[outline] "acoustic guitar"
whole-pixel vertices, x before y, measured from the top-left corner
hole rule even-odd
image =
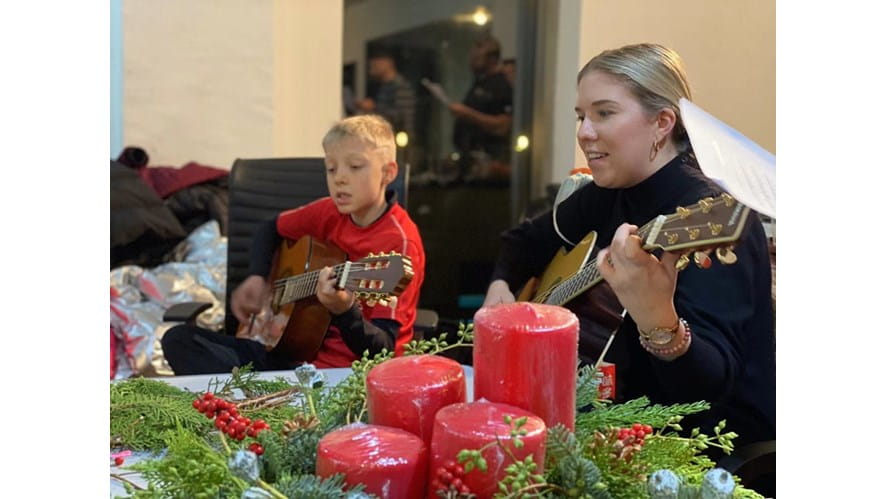
[[[372,306],[376,303],[392,306],[414,275],[409,257],[392,252],[373,254],[354,262],[346,261],[346,255],[342,250],[305,235],[297,241],[286,239],[280,245],[271,273],[272,287],[261,311],[237,329],[237,337],[254,339],[263,343],[267,349],[296,362],[313,360],[320,348],[330,323],[330,313],[315,296],[320,269],[329,265],[337,277],[336,288],[353,291],[356,298]]]
[[[570,251],[561,248],[540,276],[529,279],[518,295],[517,300],[565,306],[589,321],[583,324],[586,335],[580,335],[580,352],[590,357],[597,357],[611,334],[622,322],[622,306],[597,269],[596,256],[596,232],[591,231]],[[643,241],[643,249],[649,252],[658,250],[683,253],[676,265],[680,271],[689,264],[693,252],[693,262],[701,268],[708,268],[712,262],[709,254],[714,248],[717,259],[724,264],[736,263],[736,255],[732,251],[747,221],[750,209],[727,194],[716,197],[707,197],[688,207],[680,207],[672,214],[659,216],[638,229],[637,234]]]

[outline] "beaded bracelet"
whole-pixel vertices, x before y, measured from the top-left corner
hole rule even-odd
[[[681,342],[677,345],[670,348],[662,349],[655,348],[648,344],[642,336],[639,336],[639,341],[642,347],[648,352],[656,356],[671,356],[687,347],[688,348],[691,342],[692,338],[690,327],[685,320],[681,318],[679,321],[684,327],[684,334]]]

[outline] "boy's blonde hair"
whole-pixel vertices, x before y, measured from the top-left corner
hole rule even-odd
[[[395,161],[396,155],[395,142],[393,130],[388,121],[378,115],[360,115],[344,119],[336,123],[326,134],[323,139],[322,144],[325,150],[331,145],[338,143],[348,137],[360,139],[382,153],[383,161],[386,163]]]

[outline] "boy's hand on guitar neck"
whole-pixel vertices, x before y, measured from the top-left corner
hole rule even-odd
[[[354,293],[346,290],[336,288],[337,277],[330,267],[325,267],[319,271],[316,295],[321,304],[325,306],[332,314],[339,315],[349,310],[353,305],[355,301]]]
[[[268,290],[268,286],[266,280],[260,276],[253,275],[246,278],[235,290],[232,295],[231,302],[231,308],[237,318],[241,324],[249,324],[251,318],[254,314],[258,314],[261,310],[265,296]]]
[[[641,239],[636,235],[637,226],[623,223],[615,233],[610,246],[598,252],[597,259],[597,269],[610,286],[622,305],[632,317],[640,329],[647,330],[654,328],[669,326],[677,322],[678,318],[674,305],[674,296],[678,272],[674,266],[681,254],[665,252],[658,258],[643,249]]]

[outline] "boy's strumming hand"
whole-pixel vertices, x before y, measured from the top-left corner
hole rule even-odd
[[[263,297],[265,292],[266,284],[265,279],[257,275],[253,275],[246,278],[234,291],[231,298],[231,308],[238,320],[242,323],[249,323],[250,316],[257,313],[261,310]]]
[[[324,267],[319,273],[316,295],[319,301],[333,314],[339,315],[347,311],[353,306],[355,299],[353,293],[349,291],[337,289],[335,286],[337,279],[330,267]]]

